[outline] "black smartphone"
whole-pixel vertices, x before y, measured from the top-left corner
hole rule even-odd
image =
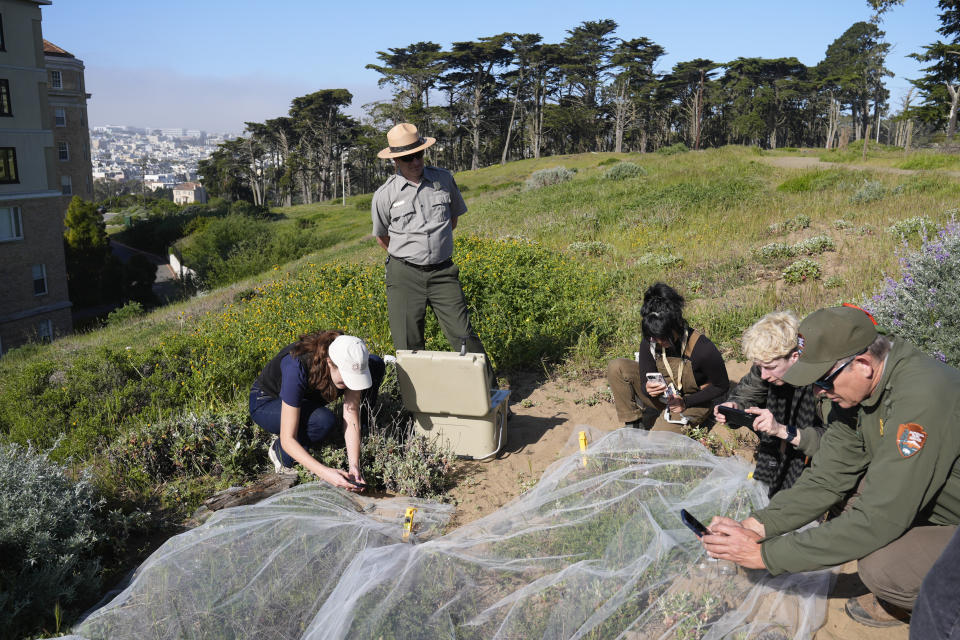
[[[742,410],[736,408],[721,405],[717,407],[719,412],[725,416],[727,423],[733,426],[752,428],[756,415],[748,413]]]
[[[683,523],[699,538],[710,532],[708,530],[703,524],[684,509],[680,509],[680,516]]]
[[[368,486],[367,484],[358,482],[351,479],[347,478],[347,481],[351,484],[357,487],[362,489],[366,489]]]

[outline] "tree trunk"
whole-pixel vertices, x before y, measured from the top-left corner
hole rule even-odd
[[[840,106],[839,101],[831,97],[828,112],[828,126],[826,143],[825,148],[829,149],[833,148],[833,141],[837,136],[839,127],[840,111]]]
[[[952,141],[956,131],[958,106],[958,102],[960,102],[960,86],[948,83],[944,83],[951,97],[950,113],[946,137]]]
[[[862,151],[862,161],[866,161],[867,153],[867,149],[868,143],[870,136],[870,127],[868,123],[864,131]]]
[[[517,87],[513,101],[510,120],[509,121],[505,137],[505,141],[501,157],[500,165],[504,165],[506,163],[511,137],[512,130],[515,119],[521,82],[522,82],[522,70],[518,82]]]

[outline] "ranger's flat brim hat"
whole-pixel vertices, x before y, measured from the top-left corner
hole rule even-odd
[[[431,146],[437,141],[434,137],[421,137],[416,126],[408,123],[402,123],[393,127],[387,134],[388,147],[378,152],[377,157],[384,159],[395,158],[415,153]]]
[[[798,348],[800,356],[796,363],[782,376],[783,380],[792,386],[800,387],[811,384],[828,373],[837,361],[862,352],[876,339],[878,332],[871,316],[861,309],[853,306],[843,306],[821,309],[807,316],[800,324],[798,330]]]

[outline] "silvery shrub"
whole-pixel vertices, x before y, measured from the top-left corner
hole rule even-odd
[[[864,307],[873,314],[880,326],[916,345],[921,350],[942,361],[955,366],[960,365],[960,224],[952,220],[933,237],[924,240],[917,251],[901,250],[899,278],[887,277],[878,292],[864,302]]]

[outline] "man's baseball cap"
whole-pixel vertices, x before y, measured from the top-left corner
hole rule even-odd
[[[873,318],[860,308],[852,306],[842,306],[821,309],[807,316],[800,324],[798,330],[798,348],[800,356],[796,363],[782,376],[783,380],[792,386],[800,387],[811,384],[828,373],[837,361],[850,356],[861,353],[876,339],[878,333]]]
[[[357,337],[346,335],[340,335],[330,344],[328,355],[339,370],[344,383],[349,390],[364,390],[372,387],[372,377],[369,367],[369,352],[364,342]]]

